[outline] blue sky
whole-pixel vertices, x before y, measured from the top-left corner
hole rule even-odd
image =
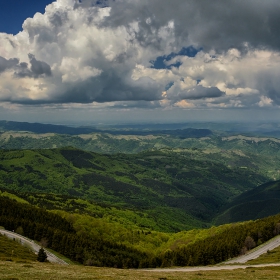
[[[2,0],[0,4],[0,32],[10,33],[12,34],[16,34],[20,31],[22,31],[22,25],[25,19],[29,17],[33,17],[36,12],[44,13],[46,6],[54,1],[48,0],[38,0],[40,1],[32,0],[23,1],[21,0]]]
[[[22,1],[12,0],[1,2],[0,10],[0,119],[53,122],[65,121],[110,122],[142,121],[167,122],[197,120],[278,120],[280,105],[280,47],[279,27],[280,0],[257,1],[253,0],[202,1],[190,0],[136,0],[132,1],[126,0],[90,0]]]

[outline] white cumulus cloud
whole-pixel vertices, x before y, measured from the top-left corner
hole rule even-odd
[[[0,101],[21,104],[104,104],[119,107],[175,107],[184,108],[274,106],[280,105],[280,39],[278,35],[280,4],[277,0],[259,1],[249,0],[245,1],[237,0],[222,1],[140,0],[97,1],[89,0],[58,0],[47,6],[44,14],[37,13],[23,22],[23,31],[15,35],[0,33]],[[180,49],[192,46],[199,51],[196,55],[187,55],[180,53]],[[160,57],[164,58],[162,62],[165,67],[156,67],[153,63]]]

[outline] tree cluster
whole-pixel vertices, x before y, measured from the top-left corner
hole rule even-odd
[[[175,251],[168,250],[164,253],[151,259],[147,259],[142,265],[146,267],[152,267],[185,266],[213,265],[243,254],[260,244],[267,241],[280,233],[280,215],[276,215],[254,221],[247,222],[239,224],[234,224],[226,230],[206,238],[173,250]]]

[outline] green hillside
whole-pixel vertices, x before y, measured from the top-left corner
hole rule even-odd
[[[276,181],[274,182],[270,182],[257,187],[238,196],[229,204],[222,214],[217,217],[216,222],[217,224],[221,224],[225,222],[229,223],[236,222],[240,221],[253,220],[273,215],[280,213],[280,181]]]
[[[221,231],[189,243],[174,250],[169,250],[160,256],[159,262],[161,266],[183,266],[187,265],[192,266],[216,264],[237,256],[241,255],[261,244],[269,240],[280,233],[280,215],[278,215],[243,223],[231,224],[231,226],[226,228],[223,226]]]
[[[144,221],[148,227],[150,221],[148,218],[144,217],[143,213],[109,207],[105,208],[80,199],[67,201],[61,197],[53,195],[36,195],[32,196],[32,200],[40,203],[39,208],[35,208],[30,204],[26,206],[26,201],[21,198],[24,194],[15,195],[6,191],[0,193],[0,201],[7,202],[7,197],[12,197],[13,200],[21,201],[19,203],[12,202],[10,206],[14,209],[9,215],[19,217],[28,219],[31,218],[33,222],[37,220],[40,223],[43,219],[47,225],[52,223],[51,227],[55,226],[50,219],[45,219],[46,211],[40,209],[45,207],[47,198],[48,203],[58,203],[61,210],[52,210],[51,213],[56,214],[64,218],[64,222],[60,220],[59,229],[65,229],[69,226],[62,225],[66,221],[71,224],[76,233],[81,236],[88,236],[95,240],[101,239],[107,242],[122,244],[150,254],[154,254],[163,252],[168,249],[172,248],[176,248],[194,241],[212,235],[225,229],[229,225],[221,226],[216,228],[212,227],[211,230],[205,229],[195,229],[188,231],[184,231],[176,233],[169,233],[151,230],[148,228],[143,228]],[[26,209],[38,213],[39,219],[33,216],[29,217],[26,213]],[[12,224],[9,229],[16,229],[22,224]],[[80,206],[79,213],[70,208],[71,206],[76,207]],[[2,211],[6,211],[4,208],[5,203],[2,203]],[[2,224],[7,219],[2,216]],[[89,208],[82,208],[82,205],[89,206]],[[24,235],[26,229],[21,229]],[[21,211],[21,215],[16,214]],[[40,236],[35,237],[40,240]],[[50,215],[50,217],[58,217]],[[25,201],[23,206],[22,201]],[[3,200],[1,198],[4,194]]]
[[[269,164],[268,159],[263,156],[258,156],[231,151],[190,149],[163,149],[159,151],[148,151],[133,155],[118,154],[114,155],[105,155],[69,148],[45,150],[0,150],[0,187],[24,193],[43,194],[53,194],[89,200],[96,204],[141,212],[149,222],[143,222],[142,227],[165,231],[177,231],[199,227],[207,226],[223,206],[229,202],[237,195],[262,183],[269,181],[269,170],[278,166]],[[50,203],[44,207],[56,208],[56,203]],[[29,196],[25,197],[27,201],[33,199]]]
[[[133,235],[124,235],[116,241],[116,231],[110,229],[108,223],[95,223],[83,214],[80,219],[76,216],[62,213],[58,215],[24,203],[20,203],[5,197],[0,197],[0,224],[9,230],[20,228],[22,233],[29,238],[39,241],[44,239],[50,248],[66,256],[72,260],[87,265],[116,267],[123,268],[183,266],[191,266],[215,264],[239,255],[272,238],[280,233],[280,216],[278,215],[248,222],[224,225],[219,227],[213,227],[209,229],[185,231],[174,234],[164,234],[156,232],[133,231]],[[111,226],[121,228],[120,224],[113,222]],[[3,250],[4,258],[9,254],[8,250]],[[93,232],[95,227],[99,234]],[[7,245],[4,239],[3,248]],[[150,247],[153,241],[155,247]],[[130,241],[129,247],[125,244]],[[65,219],[60,216],[66,215]],[[109,236],[111,230],[111,237]]]
[[[77,232],[74,228],[71,223],[59,215],[47,211],[31,205],[20,203],[5,197],[0,197],[0,225],[6,229],[11,231],[13,230],[18,231],[20,230],[21,234],[31,239],[38,241],[44,240],[48,247],[69,258],[74,261],[87,265],[105,266],[122,268],[127,267],[139,267],[141,260],[146,258],[146,254],[135,249],[130,246],[126,246],[112,240],[106,240],[100,236],[93,238],[86,232],[83,234]]]

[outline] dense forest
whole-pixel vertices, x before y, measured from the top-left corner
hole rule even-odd
[[[280,215],[277,215],[262,219],[239,224],[234,224],[229,228],[222,232],[198,241],[192,244],[187,245],[172,251],[165,252],[160,258],[156,258],[154,262],[159,262],[160,266],[187,266],[207,265],[216,264],[245,253],[260,244],[267,241],[280,233]]]

